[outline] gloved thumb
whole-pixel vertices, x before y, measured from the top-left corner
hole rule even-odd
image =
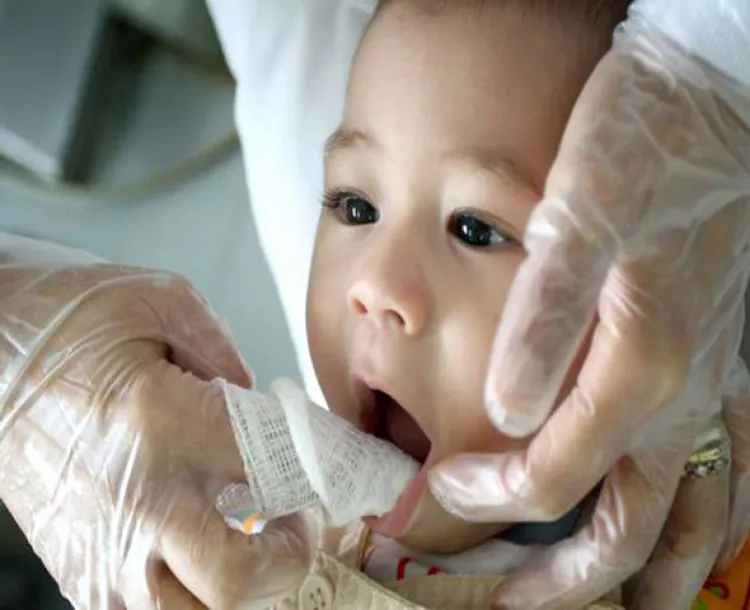
[[[128,608],[147,606],[136,595],[145,596],[150,604],[168,595],[174,600],[181,587],[207,608],[266,608],[297,589],[308,571],[314,547],[307,518],[299,515],[278,519],[267,525],[262,535],[250,537],[229,528],[216,506],[217,497],[226,486],[244,482],[245,475],[221,388],[161,359],[152,363],[138,386],[134,409],[142,435],[141,446],[159,448],[160,462],[151,462],[152,474],[148,480],[133,481],[131,496],[138,496],[146,485],[152,495],[146,498],[149,510],[136,516],[145,522],[136,531],[124,568],[132,593],[125,595]],[[155,536],[155,544],[138,544],[138,535]],[[139,577],[146,565],[146,583]],[[163,483],[154,487],[156,477]]]
[[[169,521],[160,539],[160,555],[169,569],[179,581],[186,584],[194,596],[209,608],[220,608],[230,610],[236,608],[249,609],[273,607],[297,590],[308,573],[312,558],[311,530],[305,517],[301,514],[280,518],[269,523],[261,534],[249,537],[228,528],[220,515],[199,502],[176,513]]]

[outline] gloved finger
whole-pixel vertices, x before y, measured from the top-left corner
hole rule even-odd
[[[607,136],[604,123],[590,117],[600,117],[603,108],[617,108],[622,93],[609,74],[613,60],[611,54],[600,61],[578,99],[567,125],[557,157],[548,175],[544,198],[535,209],[528,223],[524,243],[528,256],[519,269],[504,307],[502,321],[494,342],[485,392],[488,413],[500,430],[509,435],[521,437],[529,435],[544,422],[553,405],[593,316],[601,290],[629,224],[622,216],[622,205],[613,189],[619,186],[606,170],[606,159],[590,157],[599,140],[618,141]],[[616,130],[618,122],[613,118],[606,126]]]
[[[171,273],[107,265],[88,268],[21,268],[21,272],[3,277],[2,293],[22,295],[26,292],[37,297],[32,308],[20,297],[3,304],[34,328],[36,332],[6,331],[19,333],[18,349],[34,355],[43,347],[42,353],[52,359],[65,345],[68,358],[93,349],[100,349],[111,341],[121,342],[142,339],[159,342],[170,349],[166,354],[178,365],[205,379],[221,376],[245,388],[251,383],[251,376],[231,338],[190,282]],[[33,367],[36,357],[20,359],[28,367]],[[12,361],[19,355],[12,351],[0,355]],[[27,383],[35,383],[39,375],[27,374]],[[44,378],[44,370],[38,373]]]
[[[165,565],[161,564],[156,581],[154,595],[152,602],[153,607],[166,610],[176,609],[183,610],[207,610],[207,607],[192,595],[177,579]],[[128,606],[133,608],[137,608],[140,606]]]
[[[497,588],[494,608],[506,610],[547,610],[579,608],[604,596],[645,564],[658,539],[673,499],[686,456],[690,453],[689,437],[683,434],[683,441],[637,457],[623,457],[616,465],[605,481],[591,518],[578,533],[562,542],[540,550],[518,570],[510,574]]]
[[[524,437],[536,430],[546,419],[558,395],[568,371],[593,319],[597,302],[613,253],[602,250],[596,240],[576,230],[573,215],[558,200],[544,200],[531,217],[524,244],[529,254],[518,270],[504,307],[502,320],[493,344],[485,390],[485,401],[488,414],[497,428],[509,436]],[[553,239],[545,238],[543,228],[555,224],[556,235]]]
[[[130,390],[132,400],[130,409],[143,443],[155,447],[172,447],[178,462],[184,461],[191,465],[199,475],[205,477],[202,482],[207,496],[213,499],[229,484],[244,482],[246,477],[244,467],[227,412],[224,394],[218,385],[204,381],[163,359],[155,359],[142,373],[136,386]],[[190,431],[189,447],[174,443],[172,439],[184,437],[186,429]]]
[[[240,357],[238,349],[227,329],[212,311],[208,303],[189,281],[179,276],[171,276],[166,286],[150,282],[137,285],[136,289],[152,310],[161,325],[162,338],[171,348],[170,360],[185,370],[207,380],[220,376],[241,387],[248,387],[253,383],[250,371]]]
[[[114,605],[110,604],[107,608],[113,610],[138,610],[144,608],[158,608],[168,610],[174,609],[197,610],[205,610],[206,606],[193,596],[177,579],[163,562],[153,558],[141,582],[124,579],[120,586],[121,601]]]
[[[189,584],[191,593],[209,608],[266,608],[278,603],[292,591],[297,590],[308,571],[312,555],[308,525],[304,517],[299,515],[279,519],[269,524],[261,535],[249,537],[230,529],[208,498],[199,493],[186,495],[182,505],[173,508],[159,535],[159,553],[169,568],[180,582]]]
[[[729,499],[729,473],[725,471],[715,476],[694,480],[683,479],[679,487],[664,532],[648,564],[635,580],[634,589],[628,596],[626,607],[633,610],[680,610],[690,607],[711,571],[724,539],[723,534],[726,530]]]
[[[724,401],[724,420],[732,440],[732,465],[730,475],[730,496],[729,519],[726,538],[717,565],[718,570],[725,570],[740,552],[750,532],[750,377],[744,364],[739,358],[728,384]]]

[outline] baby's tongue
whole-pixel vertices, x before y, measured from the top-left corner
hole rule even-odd
[[[385,420],[388,436],[393,444],[420,463],[424,463],[431,449],[431,443],[421,428],[408,412],[395,402],[389,401],[386,407]]]

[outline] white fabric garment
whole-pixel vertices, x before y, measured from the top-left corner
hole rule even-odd
[[[479,545],[462,552],[451,554],[432,554],[415,552],[384,536],[372,534],[365,546],[362,561],[362,571],[377,582],[385,583],[405,580],[410,578],[448,573],[481,576],[503,576],[519,566],[528,559],[533,550],[531,546],[519,546],[509,545],[498,539],[491,539]]]
[[[209,4],[228,63],[237,81],[235,113],[243,154],[251,205],[260,240],[279,293],[306,389],[315,403],[325,404],[313,371],[306,340],[305,302],[314,238],[323,191],[322,156],[324,141],[337,126],[342,114],[349,64],[376,2],[372,0],[209,0]]]
[[[268,394],[241,388],[222,380],[218,382],[223,388],[231,421],[248,480],[247,498],[239,497],[235,486],[228,489],[232,497],[221,497],[217,503],[220,511],[227,517],[225,506],[233,511],[238,509],[237,503],[245,503],[245,513],[260,514],[268,520],[313,507],[321,507],[330,525],[341,526],[364,516],[381,516],[391,510],[407,485],[417,474],[419,467],[417,463],[392,445],[364,433],[343,419],[311,402],[303,391],[290,380],[278,379],[272,384]]]
[[[746,0],[635,0],[630,8],[630,18],[640,17],[657,28],[692,54],[711,64],[729,77],[745,85],[750,87],[750,3]]]
[[[305,331],[305,297],[320,199],[323,191],[322,154],[324,142],[341,118],[349,67],[357,44],[377,0],[208,0],[230,68],[237,80],[236,119],[243,151],[252,208],[262,247],[277,285],[298,357],[299,364],[308,393],[318,404],[324,404],[310,361]],[[636,0],[632,10],[655,24],[696,55],[750,86],[750,2],[746,0]]]

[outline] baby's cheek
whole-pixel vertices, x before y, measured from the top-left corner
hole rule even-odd
[[[528,446],[528,440],[507,437],[496,429],[486,413],[484,402],[484,388],[495,326],[486,320],[492,316],[485,315],[484,325],[478,326],[476,322],[463,324],[463,335],[452,337],[453,357],[449,375],[444,374],[442,391],[439,395],[440,421],[440,443],[435,448],[443,458],[456,453],[470,452],[495,453],[515,450]],[[473,311],[481,318],[483,313],[474,306]],[[462,349],[455,349],[459,344]]]
[[[457,453],[499,453],[518,450],[527,447],[530,439],[519,439],[506,436],[496,429],[486,414],[483,407],[480,403],[473,413],[465,412],[452,415],[444,426],[446,433],[444,440],[439,449],[442,458]]]

